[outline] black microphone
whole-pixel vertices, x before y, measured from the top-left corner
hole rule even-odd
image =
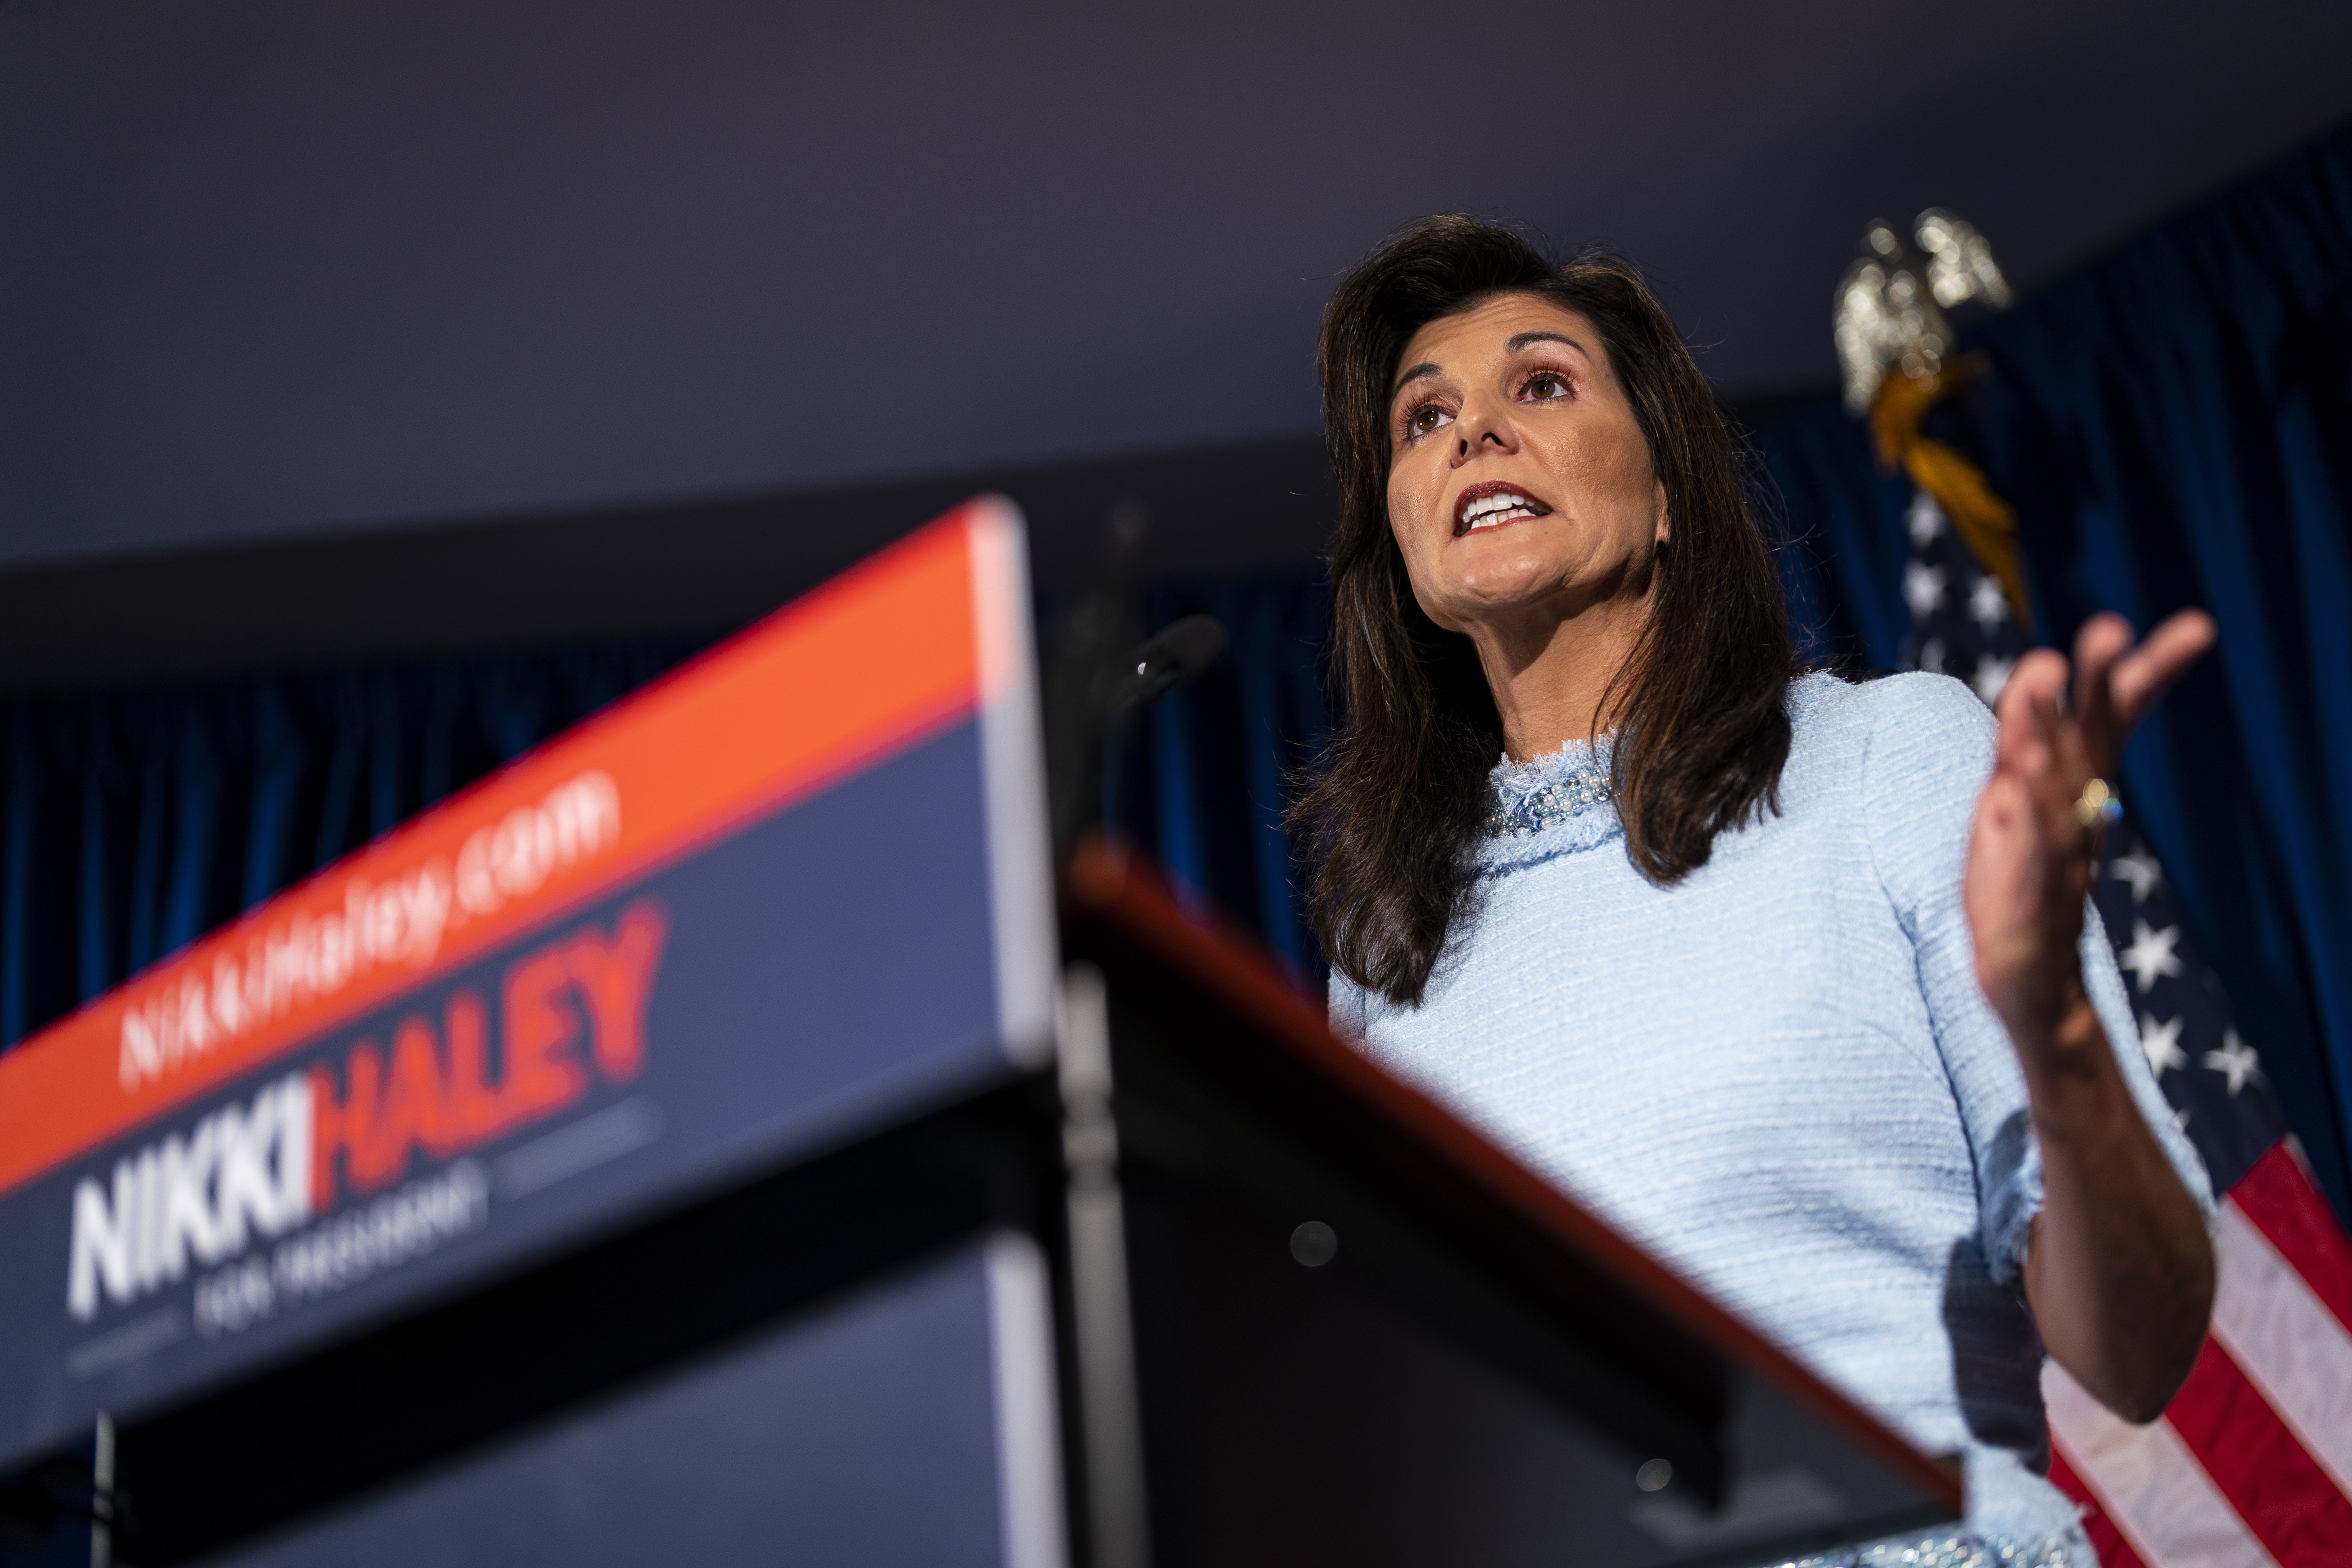
[[[1102,816],[1105,759],[1123,713],[1158,698],[1213,665],[1227,646],[1226,631],[1212,616],[1186,616],[1138,643],[1143,605],[1135,583],[1137,558],[1149,519],[1139,502],[1129,500],[1114,509],[1108,531],[1109,549],[1096,580],[1054,626],[1044,676],[1049,806],[1057,862]]]
[[[1208,669],[1224,651],[1230,642],[1225,628],[1213,616],[1198,613],[1175,621],[1137,647],[1131,655],[1132,673],[1122,677],[1121,689],[1109,707],[1113,712],[1130,704],[1149,702]]]

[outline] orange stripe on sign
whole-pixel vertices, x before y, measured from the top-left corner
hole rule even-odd
[[[9,1189],[613,885],[907,746],[973,711],[982,698],[975,611],[974,563],[974,542],[1014,526],[1000,502],[971,502],[129,982],[0,1058],[0,1192]]]

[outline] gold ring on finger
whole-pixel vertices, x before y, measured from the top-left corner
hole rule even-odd
[[[2079,826],[2088,833],[2094,833],[2116,822],[2122,815],[2121,800],[2104,778],[2093,777],[2087,783],[2074,805],[2074,812]]]

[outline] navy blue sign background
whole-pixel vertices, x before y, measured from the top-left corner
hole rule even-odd
[[[100,1410],[127,1417],[577,1239],[586,1232],[908,1115],[1020,1070],[1000,1031],[979,723],[971,721],[448,972],[205,1098],[27,1184],[0,1211],[0,1464],[75,1437]],[[67,1307],[74,1187],[85,1175],[107,1184],[119,1159],[314,1063],[341,1064],[356,1040],[385,1041],[404,1016],[438,1016],[460,986],[489,995],[516,955],[582,928],[609,932],[630,905],[650,896],[667,910],[670,929],[651,984],[642,1071],[617,1086],[593,1073],[586,1098],[441,1165],[419,1160],[393,1187],[450,1222],[402,1257],[226,1329],[219,1313],[194,1310],[202,1268],[127,1305],[103,1299],[94,1321],[77,1321]],[[343,1196],[289,1237],[248,1247],[260,1258],[385,1198]]]
[[[425,1475],[223,1559],[219,1568],[289,1568],[331,1562],[347,1568],[633,1568],[654,1563],[761,1562],[924,1564],[926,1568],[992,1568],[1007,1561],[997,1382],[987,1260],[976,1247],[881,1282],[656,1383],[508,1440],[462,1465]]]

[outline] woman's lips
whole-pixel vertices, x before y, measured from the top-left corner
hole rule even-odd
[[[1456,538],[1474,531],[1503,526],[1510,522],[1548,515],[1553,509],[1528,491],[1505,482],[1490,481],[1468,487],[1456,500],[1454,532]]]

